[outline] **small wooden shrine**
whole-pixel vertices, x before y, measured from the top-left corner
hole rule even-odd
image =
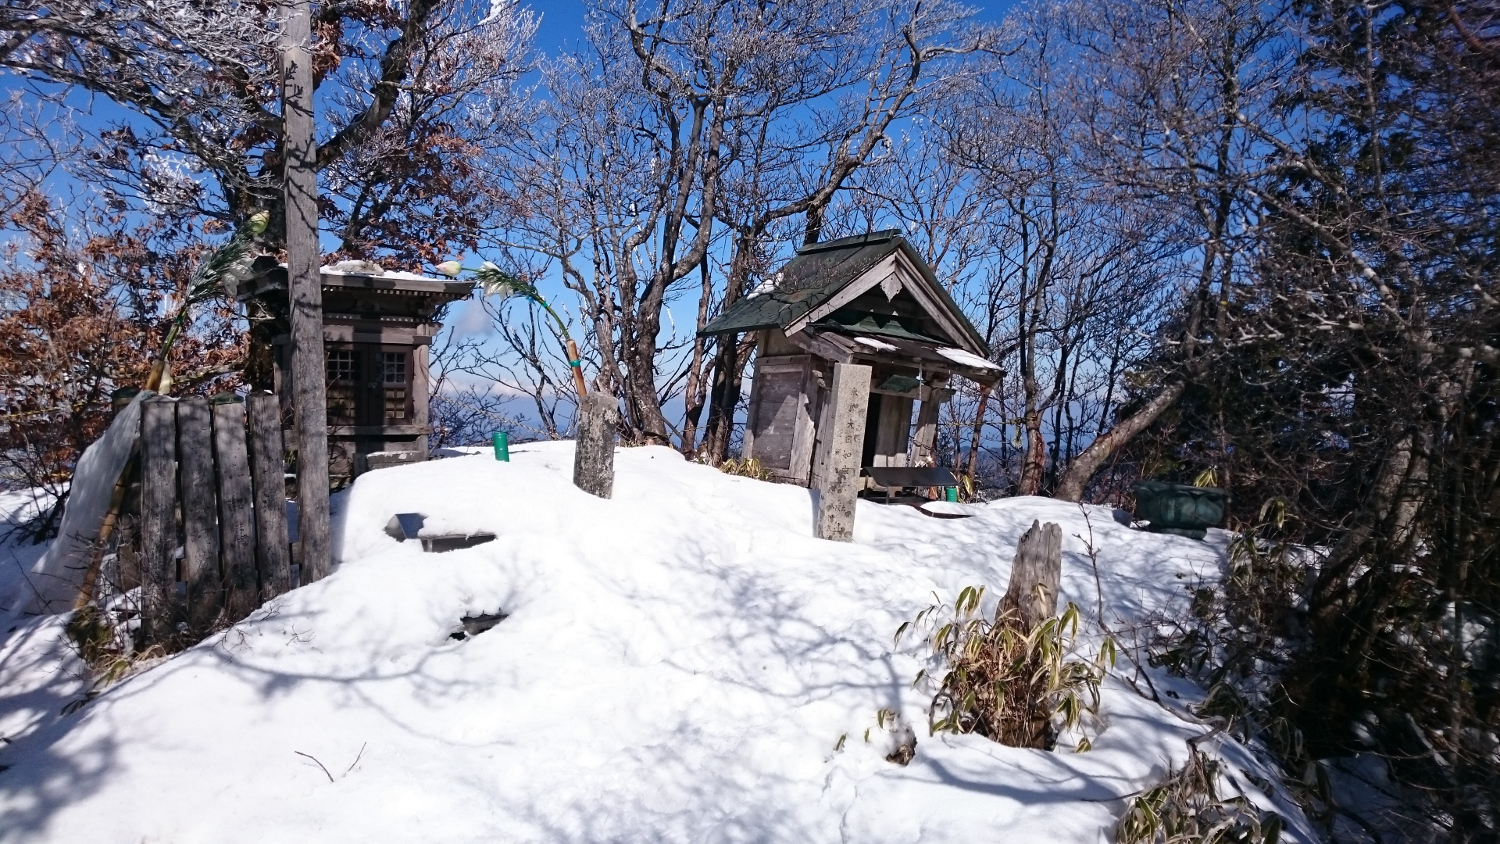
[[[787,265],[701,330],[703,335],[759,333],[743,454],[756,459],[779,480],[822,488],[820,479],[830,468],[833,451],[828,445],[834,402],[829,399],[836,364],[869,366],[869,384],[854,385],[865,404],[861,468],[934,465],[939,408],[954,394],[947,386],[954,373],[990,387],[1003,373],[991,360],[984,341],[915,250],[896,230],[885,230],[803,247]]]
[[[473,283],[384,270],[374,263],[351,261],[321,268],[330,473],[336,487],[367,470],[425,460],[431,428],[429,418],[429,345],[441,327],[439,320],[444,305],[471,295]],[[238,284],[237,299],[265,303],[265,313],[286,314],[287,278],[285,265],[269,265]],[[289,328],[279,320],[271,320],[252,334],[256,342],[270,345],[276,394],[290,400]]]

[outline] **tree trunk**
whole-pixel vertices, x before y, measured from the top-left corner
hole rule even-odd
[[[1153,423],[1182,396],[1187,384],[1179,380],[1170,382],[1139,410],[1119,422],[1109,431],[1101,435],[1071,461],[1060,479],[1054,496],[1062,501],[1080,502],[1088,483],[1110,457],[1120,448]]]
[[[1046,463],[1046,445],[1041,428],[1041,415],[1034,403],[1034,383],[1033,389],[1029,390],[1026,400],[1027,405],[1024,417],[1024,424],[1026,435],[1026,449],[1023,459],[1022,473],[1017,494],[1026,496],[1039,494]]]
[[[316,147],[314,133],[313,74],[311,62],[310,10],[306,0],[289,2],[282,49],[284,135],[285,141],[286,235],[291,323],[291,362],[298,454],[298,512],[301,584],[315,581],[329,574],[329,489],[326,406],[317,196]]]
[[[739,401],[741,373],[735,366],[739,342],[738,335],[721,335],[714,360],[707,421],[705,425],[702,450],[706,460],[715,465],[727,458],[733,425],[734,410]]]
[[[1342,612],[1343,598],[1348,591],[1350,577],[1369,541],[1402,497],[1402,491],[1407,485],[1415,457],[1416,433],[1407,430],[1391,446],[1370,495],[1356,513],[1354,523],[1337,541],[1323,562],[1309,600],[1309,610],[1313,617],[1326,625],[1334,624]]]
[[[707,397],[707,372],[705,366],[706,338],[699,336],[694,339],[684,392],[684,422],[680,437],[680,451],[691,459],[697,445],[697,435]],[[707,254],[699,267],[702,280],[696,326],[700,330],[707,324],[713,289]]]
[[[718,347],[714,357],[711,389],[703,441],[703,451],[707,460],[716,465],[727,458],[732,434],[735,413],[740,397],[744,368],[748,362],[749,349],[742,349],[739,334],[726,334],[718,337]],[[732,307],[741,297],[747,285],[755,248],[762,231],[757,225],[738,231],[731,261],[721,313]]]
[[[981,385],[979,399],[977,405],[975,419],[971,427],[966,472],[977,488],[977,465],[979,449],[982,436],[983,422],[992,388]],[[1002,437],[1004,432],[1002,427]]]
[[[631,386],[630,395],[634,425],[637,434],[644,444],[670,446],[670,438],[666,422],[657,393],[655,356],[656,334],[654,330],[649,333],[649,350],[644,337],[627,364],[627,379]]]

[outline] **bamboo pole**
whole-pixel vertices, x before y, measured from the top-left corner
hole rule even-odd
[[[577,394],[581,397],[588,394],[586,382],[581,370],[581,362],[578,348],[575,342],[570,338],[565,342],[569,359],[569,364]]]

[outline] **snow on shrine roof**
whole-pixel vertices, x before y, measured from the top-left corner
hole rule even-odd
[[[1001,367],[991,361],[961,349],[948,347],[936,349],[937,353],[956,363],[981,369],[990,369],[998,372],[1002,371]]]
[[[400,293],[418,293],[435,294],[460,298],[468,296],[473,289],[475,282],[454,280],[444,277],[433,277],[402,271],[385,271],[377,274],[369,271],[349,270],[325,266],[320,271],[323,287],[364,288],[374,290],[387,290]]]
[[[320,268],[320,273],[324,276],[348,276],[378,278],[397,281],[426,281],[446,283],[452,281],[446,277],[432,277],[417,273],[395,270],[385,270],[379,273],[369,271],[343,268],[337,265],[328,265]]]
[[[845,330],[832,330],[815,324],[806,332],[821,343],[825,343],[856,361],[894,362],[900,364],[956,373],[982,384],[995,384],[1005,371],[993,362],[964,350],[928,341],[910,339],[892,335],[871,336]]]
[[[320,267],[321,285],[326,288],[360,288],[410,294],[425,294],[454,299],[466,298],[472,291],[475,283],[396,270],[384,270],[374,263],[349,261]],[[269,290],[285,290],[287,282],[287,264],[258,260],[250,277],[235,285],[232,294],[238,300],[260,295]]]

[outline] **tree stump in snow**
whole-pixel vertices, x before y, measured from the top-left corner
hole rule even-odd
[[[1015,612],[1026,630],[1030,631],[1043,620],[1056,614],[1061,568],[1061,531],[1059,525],[1052,523],[1040,524],[1036,519],[1019,541],[1007,591],[1001,602],[1000,613]]]
[[[580,397],[575,430],[575,450],[574,485],[586,492],[605,499],[611,498],[614,473],[614,456],[616,432],[620,417],[615,398],[609,394],[592,393]]]

